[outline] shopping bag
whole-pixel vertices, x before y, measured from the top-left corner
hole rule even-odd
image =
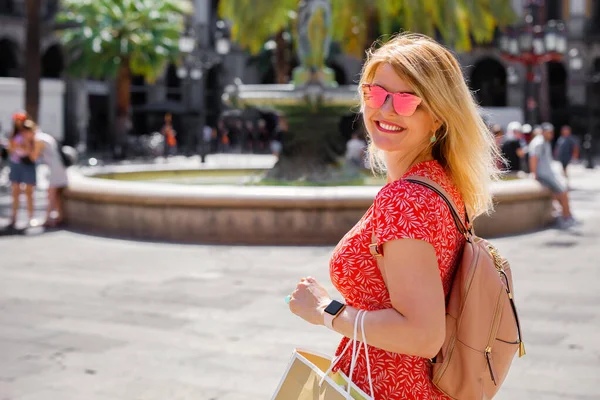
[[[307,350],[295,349],[281,380],[271,400],[374,400],[351,381],[346,375],[341,372],[331,373],[332,368],[341,358],[352,343],[353,347],[351,375],[359,351],[363,343],[359,344],[357,349],[357,340],[351,340],[337,358],[333,360],[329,357]],[[358,314],[355,321],[355,339],[357,325],[363,321],[364,312]],[[369,367],[369,380],[371,380]],[[364,347],[366,352],[366,341]]]
[[[296,349],[293,354],[281,381],[272,399],[273,400],[347,400],[347,385],[348,379],[344,374],[339,372],[325,376],[331,365],[332,359],[326,356],[308,350]],[[370,397],[352,382],[351,389],[350,398],[356,400],[370,400]],[[320,386],[320,381],[324,378],[323,382]]]

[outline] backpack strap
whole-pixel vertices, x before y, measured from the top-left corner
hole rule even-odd
[[[448,206],[454,220],[456,226],[460,233],[464,235],[468,241],[473,234],[473,233],[466,208],[464,210],[466,220],[464,223],[460,216],[458,209],[447,192],[438,184],[432,180],[428,178],[420,176],[410,176],[404,180],[406,181],[426,187],[440,196]]]
[[[466,240],[470,242],[473,234],[472,227],[470,223],[467,211],[465,205],[465,210],[466,224],[461,218],[457,208],[450,196],[439,184],[428,178],[414,175],[404,179],[409,182],[424,186],[431,190],[440,196],[448,206],[458,231],[464,236]],[[371,254],[375,257],[379,257],[383,256],[383,246],[377,243],[377,239],[375,229],[375,225],[373,225],[372,232],[371,243],[369,246]]]

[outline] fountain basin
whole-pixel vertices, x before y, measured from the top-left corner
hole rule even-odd
[[[378,191],[378,186],[301,187],[211,185],[181,185],[161,182],[114,180],[105,178],[121,173],[143,175],[148,170],[147,166],[129,167],[124,171],[117,168],[88,171],[70,170],[70,184],[65,200],[66,216],[69,227],[86,232],[137,239],[191,243],[206,243],[268,245],[331,245],[336,243],[360,218],[369,207]],[[496,210],[492,215],[479,217],[475,222],[476,233],[484,238],[522,233],[545,227],[552,222],[552,194],[537,182],[528,179],[497,182],[493,188]],[[187,170],[174,169],[170,172],[182,174]]]

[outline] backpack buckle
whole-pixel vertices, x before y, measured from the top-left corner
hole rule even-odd
[[[382,257],[383,255],[382,246],[377,244],[378,243],[372,243],[369,245],[369,249],[372,256],[377,257]]]

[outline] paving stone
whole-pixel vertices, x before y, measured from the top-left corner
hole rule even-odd
[[[341,338],[325,328],[310,325],[291,314],[283,300],[301,277],[311,275],[322,281],[332,295],[338,296],[328,278],[328,263],[332,247],[262,247],[198,246],[128,241],[57,231],[35,236],[0,236],[0,400],[148,400],[163,399],[226,400],[268,399],[275,389],[295,346],[331,355]],[[519,236],[496,239],[492,241],[511,262],[528,355],[515,361],[498,400],[548,399],[597,400],[597,381],[600,376],[600,295],[597,288],[600,277],[600,170],[589,171],[577,166],[573,170],[573,211],[585,224],[567,232],[552,228]]]

